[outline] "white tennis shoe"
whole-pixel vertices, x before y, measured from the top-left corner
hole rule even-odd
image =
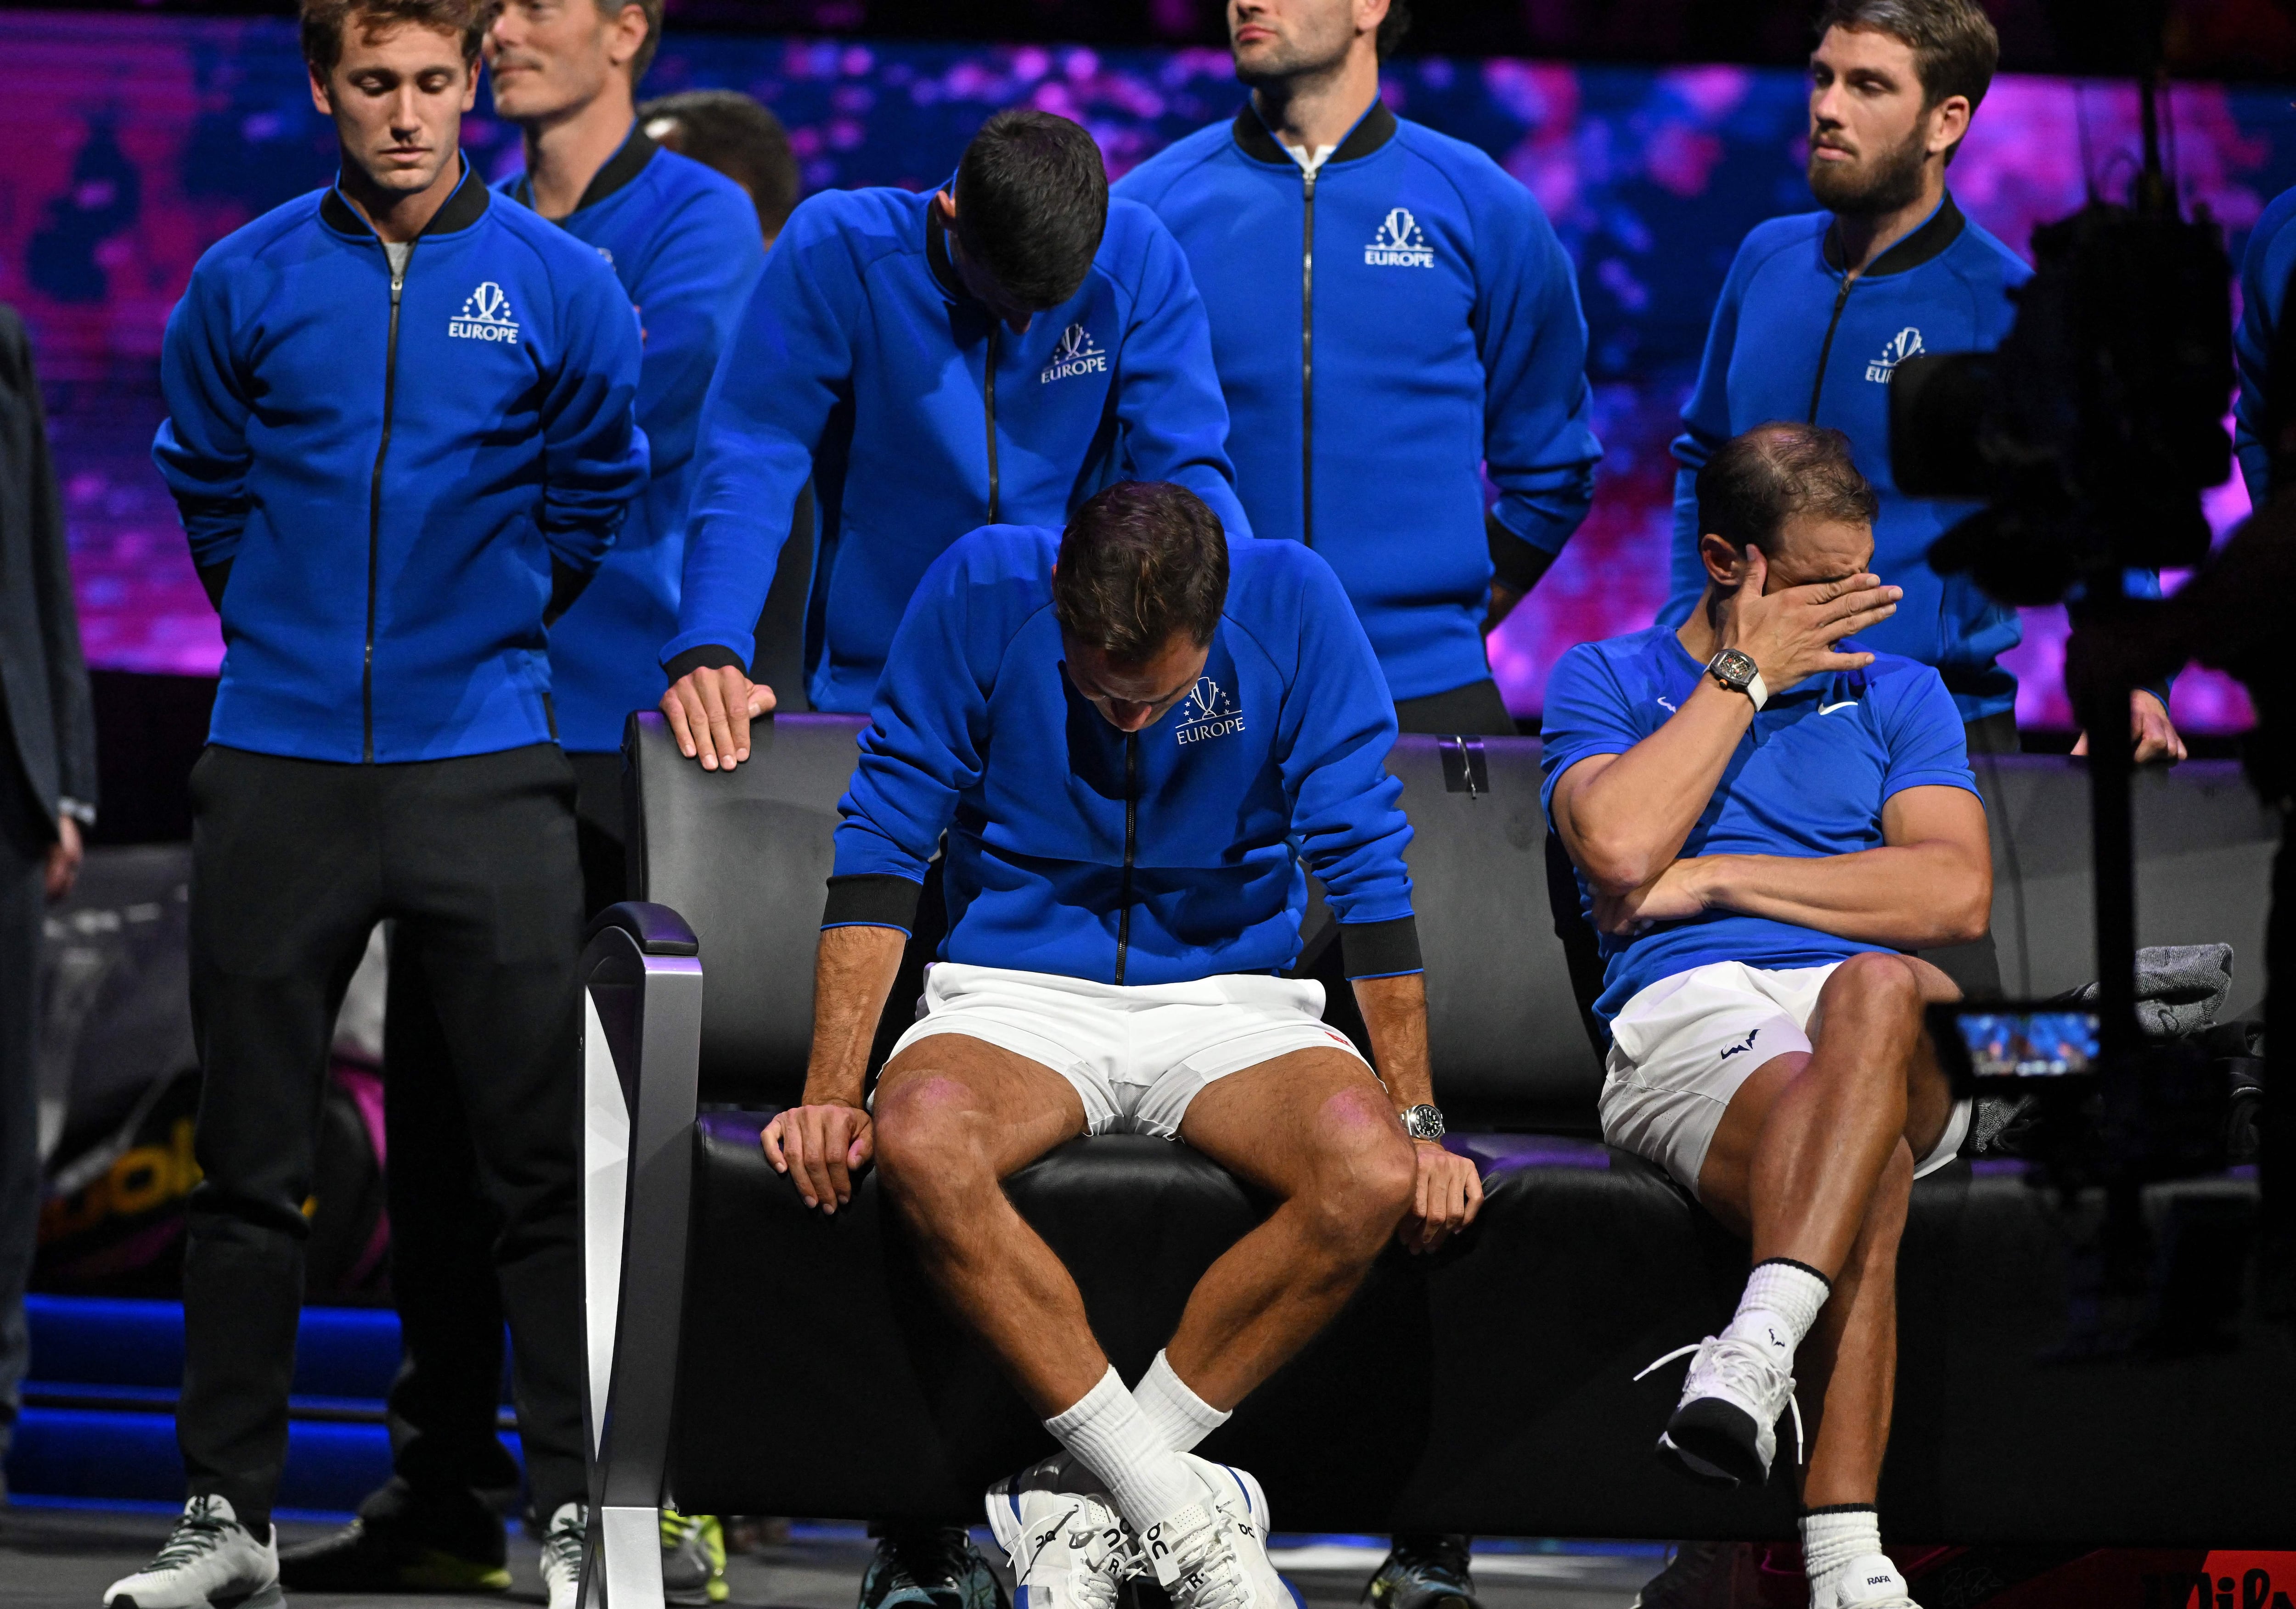
[[[1142,1570],[1137,1538],[1095,1476],[1069,1453],[1062,1452],[993,1485],[987,1495],[986,1508],[992,1534],[1009,1557],[1016,1581],[1015,1609],[1116,1609],[1121,1581]]]
[[[1657,1360],[1634,1377],[1638,1381],[1676,1358],[1693,1355],[1682,1397],[1658,1444],[1658,1450],[1690,1476],[1710,1483],[1760,1485],[1767,1481],[1775,1451],[1775,1425],[1780,1415],[1792,1409],[1799,1450],[1804,1444],[1793,1377],[1766,1348],[1726,1335],[1678,1349]]]
[[[1855,1558],[1836,1573],[1832,1595],[1821,1600],[1814,1592],[1812,1609],[1918,1609],[1906,1581],[1889,1556],[1877,1554]]]
[[[165,1544],[144,1569],[112,1583],[104,1595],[105,1609],[277,1609],[284,1601],[280,1589],[275,1527],[260,1545],[239,1521],[230,1502],[217,1494],[190,1498]]]

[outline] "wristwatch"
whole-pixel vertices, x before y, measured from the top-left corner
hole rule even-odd
[[[1716,652],[1706,666],[1707,673],[1726,690],[1743,693],[1751,698],[1757,713],[1763,708],[1768,698],[1768,690],[1753,659],[1740,649],[1726,648]]]
[[[1406,1109],[1399,1114],[1408,1136],[1414,1140],[1439,1141],[1447,1131],[1445,1121],[1439,1108],[1430,1104],[1419,1104]]]

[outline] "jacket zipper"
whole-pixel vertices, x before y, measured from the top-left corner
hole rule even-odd
[[[1124,859],[1120,887],[1118,948],[1113,983],[1119,987],[1125,984],[1128,957],[1136,834],[1138,764],[1138,733],[1126,734],[1126,791]]]
[[[1302,329],[1301,333],[1302,404],[1302,543],[1313,546],[1312,365],[1312,309],[1316,172],[1303,168]]]
[[[1816,422],[1832,346],[1850,291],[1856,281],[1855,275],[1846,274],[1837,296],[1821,350],[1807,421],[1812,424]]]
[[[364,762],[375,763],[373,671],[376,627],[380,533],[384,463],[390,440],[395,396],[396,345],[405,275],[414,246],[411,241],[405,257],[391,267],[390,309],[388,327],[385,390],[381,435],[371,478],[368,567],[368,588],[363,668]]]
[[[998,355],[998,323],[992,318],[988,332],[984,374],[984,400],[986,428],[988,495],[986,524],[998,524],[1000,495],[995,400],[995,373]]]

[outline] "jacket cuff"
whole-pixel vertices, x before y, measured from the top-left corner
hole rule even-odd
[[[1384,921],[1340,925],[1344,974],[1350,981],[1423,972],[1423,967],[1414,917],[1408,916]]]
[[[666,663],[664,666],[668,682],[674,683],[696,669],[732,667],[748,673],[748,667],[734,650],[723,645],[703,644],[682,652]]]
[[[82,826],[92,828],[95,823],[97,813],[94,804],[68,796],[60,796],[56,802],[56,812],[61,816],[68,816]]]
[[[849,874],[831,876],[827,883],[827,896],[822,924],[823,928],[856,925],[884,927],[912,935],[922,886],[919,881],[894,874]]]
[[[1553,564],[1555,553],[1538,547],[1511,530],[1494,511],[1486,511],[1487,543],[1496,584],[1519,596],[1529,593]]]

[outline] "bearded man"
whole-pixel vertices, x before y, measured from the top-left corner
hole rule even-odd
[[[1895,617],[1868,634],[1870,646],[1937,666],[1963,717],[1972,754],[2014,752],[2016,676],[1997,659],[2021,639],[2016,611],[1985,596],[1967,576],[1939,576],[1925,563],[1930,545],[1968,510],[1962,504],[1907,497],[1896,488],[1889,453],[1888,390],[1898,363],[1918,354],[1992,349],[2008,334],[2016,313],[2009,293],[2031,275],[2014,251],[1959,212],[1945,180],[1998,62],[1998,37],[1978,0],[1832,0],[1820,15],[1810,69],[1808,184],[1823,211],[1769,220],[1751,231],[1736,255],[1713,318],[1701,373],[1673,451],[1679,463],[1670,600],[1660,619],[1671,626],[1686,621],[1705,584],[1694,486],[1698,472],[1724,442],[1767,421],[1799,421],[1843,430],[1881,501],[1873,569],[1905,593]],[[2185,749],[2169,719],[2164,687],[2135,692],[2129,718],[2138,761],[2182,759]],[[1973,973],[1953,968],[1965,988],[1985,987],[1988,953]],[[2157,577],[2131,575],[2130,591],[2157,596]]]

